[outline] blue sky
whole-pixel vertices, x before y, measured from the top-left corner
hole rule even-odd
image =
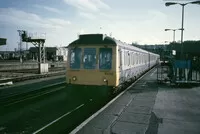
[[[110,35],[110,34],[117,39],[128,43],[137,42],[140,44],[162,44],[166,41],[172,41],[172,31],[164,32],[165,28],[181,28],[181,6],[175,5],[168,7],[164,5],[165,1],[159,0],[144,1],[134,0],[61,0],[0,0],[0,37],[7,38],[7,46],[0,47],[1,50],[12,50],[17,47],[17,42],[19,42],[19,37],[17,31],[18,29],[27,30],[31,36],[40,37],[46,37],[46,46],[66,46],[71,42],[76,39],[78,34],[91,33],[102,33]],[[200,19],[199,15],[200,11],[200,5],[187,5],[185,8],[184,40],[200,40]],[[180,31],[176,31],[176,40],[180,40]]]

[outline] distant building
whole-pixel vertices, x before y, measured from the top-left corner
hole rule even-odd
[[[45,47],[46,56],[46,60],[51,61],[66,61],[67,59],[67,55],[68,51],[67,53],[67,48],[63,47],[57,48],[59,47]],[[29,53],[31,57],[31,59],[36,60],[38,60],[38,48],[34,47],[31,47],[29,50],[30,53]]]
[[[0,51],[0,60],[12,60],[17,58],[17,55],[15,51]]]
[[[57,48],[56,53],[56,60],[59,61],[67,61],[68,49],[65,47],[59,47],[61,48]]]

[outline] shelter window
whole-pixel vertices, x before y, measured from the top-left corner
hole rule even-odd
[[[84,54],[83,59],[84,69],[95,69],[96,67],[96,48],[84,48]]]
[[[112,67],[112,48],[100,48],[99,55],[99,68],[102,69],[111,69]]]
[[[81,57],[81,48],[73,48],[75,49],[71,49],[70,54],[70,68],[75,69],[80,69]]]

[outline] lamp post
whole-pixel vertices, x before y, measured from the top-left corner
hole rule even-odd
[[[178,30],[182,30],[180,29],[165,29],[165,31],[173,31],[173,42],[175,42],[175,31]]]
[[[17,31],[19,34],[20,40],[19,45],[19,49],[20,63],[24,62],[21,60],[23,60],[22,57],[22,32],[24,31],[20,30],[17,30]]]
[[[166,1],[165,6],[168,6],[178,4],[182,6],[182,17],[181,32],[181,57],[180,55],[182,61],[184,59],[183,54],[183,37],[184,23],[184,7],[189,4],[199,4],[200,6],[200,0],[199,0],[197,1],[196,1],[185,3],[170,2],[167,2]]]

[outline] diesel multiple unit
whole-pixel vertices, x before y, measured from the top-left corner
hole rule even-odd
[[[78,39],[69,44],[68,49],[67,75],[66,78],[67,83],[70,87],[75,88],[79,91],[85,90],[84,93],[100,94],[106,95],[114,92],[124,85],[126,83],[134,80],[140,76],[143,73],[154,66],[159,61],[159,55],[149,52],[128,44],[122,42],[110,37],[106,36],[102,34],[86,34],[84,35],[80,35]]]

